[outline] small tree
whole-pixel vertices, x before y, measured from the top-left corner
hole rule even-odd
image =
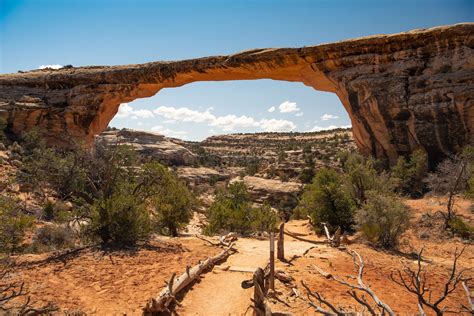
[[[152,173],[158,180],[157,188],[158,192],[155,193],[151,199],[151,204],[154,210],[157,225],[160,230],[166,229],[168,234],[174,236],[178,236],[178,228],[179,228],[188,223],[192,216],[191,207],[193,198],[185,183],[184,183],[162,165],[158,163],[152,163],[146,165],[144,168],[146,173]]]
[[[24,214],[14,199],[6,196],[0,195],[0,252],[14,252],[18,250],[23,241],[26,231],[33,226],[33,217]]]
[[[253,209],[251,214],[251,218],[252,226],[253,230],[261,233],[264,232],[271,232],[275,230],[279,221],[277,214],[273,211],[270,205],[266,201],[262,206]]]
[[[208,233],[213,233],[221,231],[233,231],[241,233],[248,233],[251,229],[251,213],[252,209],[250,205],[250,198],[244,183],[242,182],[234,182],[228,186],[227,190],[219,193],[214,202],[208,210],[208,225],[206,229]]]
[[[103,244],[117,246],[129,246],[133,245],[138,241],[146,238],[150,235],[151,231],[150,215],[143,202],[140,198],[131,194],[126,189],[121,192],[117,192],[105,198],[96,200],[92,207],[91,222],[90,227],[87,228],[91,236],[97,236]]]
[[[343,185],[343,178],[335,170],[323,168],[316,175],[312,183],[306,186],[302,195],[298,208],[298,212],[304,214],[308,214],[312,219],[315,225],[315,229],[320,230],[320,223],[324,222],[330,225],[330,231],[334,232],[339,227],[344,230],[351,230],[353,222],[354,203],[350,197],[345,191]]]
[[[446,214],[443,214],[445,221],[445,227],[448,228],[455,217],[455,212],[454,207],[456,194],[469,190],[469,186],[473,176],[474,147],[467,146],[461,155],[454,156],[446,159],[439,164],[435,173],[429,173],[425,180],[429,188],[435,193],[448,195],[447,210]]]
[[[346,152],[342,154],[340,159],[344,169],[347,188],[357,207],[361,207],[366,200],[368,191],[376,191],[382,193],[392,192],[393,186],[392,182],[387,174],[383,172],[380,175],[375,168],[376,162],[372,158],[366,159],[359,154]]]
[[[406,157],[400,156],[396,164],[392,169],[392,176],[396,184],[396,187],[399,192],[413,197],[417,197],[421,195],[423,190],[423,180],[426,175],[427,169],[427,154],[420,150],[415,150],[407,161]]]
[[[392,248],[397,245],[400,235],[408,228],[409,218],[409,212],[400,200],[394,196],[387,196],[381,195],[377,192],[370,191],[367,196],[367,200],[359,210],[356,215],[356,222],[359,228],[370,241],[384,248]]]

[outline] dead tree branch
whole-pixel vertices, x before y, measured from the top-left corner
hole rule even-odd
[[[387,314],[394,316],[395,314],[391,307],[382,301],[370,287],[364,283],[363,279],[364,267],[364,263],[362,257],[355,251],[352,250],[348,252],[351,256],[358,272],[357,277],[351,277],[357,280],[357,284],[353,284],[346,281],[327,272],[316,266],[314,266],[317,272],[326,278],[334,281],[351,289],[348,293],[352,298],[367,309],[370,314],[376,315],[375,308],[378,310],[378,314]],[[375,303],[375,307],[372,307],[364,295],[359,297],[355,291],[360,291],[370,296]],[[320,300],[322,296],[315,293],[313,297],[318,299],[322,303],[330,307],[333,312],[338,315],[336,311],[342,312],[340,308],[332,308],[324,301]]]
[[[463,253],[465,248],[460,251],[456,249],[454,255],[454,261],[449,273],[449,276],[443,287],[442,295],[437,300],[432,300],[432,291],[426,275],[426,270],[423,269],[421,262],[422,254],[424,249],[422,248],[418,254],[417,269],[415,270],[407,266],[401,271],[399,270],[395,277],[392,273],[390,279],[397,284],[404,287],[409,292],[413,294],[417,297],[420,313],[425,314],[424,309],[426,307],[432,310],[437,315],[443,315],[444,312],[448,311],[440,306],[445,300],[457,287],[461,282],[469,280],[463,276],[467,270],[464,269],[459,271],[458,266],[458,262]]]
[[[51,304],[40,307],[34,307],[28,292],[25,289],[25,283],[22,281],[11,281],[9,280],[11,276],[14,264],[14,262],[0,262],[0,314],[23,315],[32,315],[47,314],[57,310],[58,308]]]

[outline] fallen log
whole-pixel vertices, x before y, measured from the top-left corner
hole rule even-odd
[[[295,239],[306,242],[319,245],[323,244],[327,244],[329,242],[327,241],[316,241],[307,239],[300,237],[293,233],[288,231],[289,230],[285,230],[285,234]]]
[[[191,268],[187,267],[185,273],[176,278],[174,273],[166,286],[159,294],[156,298],[151,298],[144,309],[144,314],[149,315],[165,311],[169,312],[168,307],[176,298],[176,295],[195,280],[205,271],[213,267],[217,263],[225,259],[235,250],[233,247],[233,242],[227,248],[215,256],[210,257]]]
[[[202,236],[200,236],[196,234],[195,237],[208,243],[213,246],[222,247],[228,247],[233,241],[237,240],[237,234],[233,232],[231,232],[226,235],[222,236],[219,237],[219,241],[217,242],[215,242]]]

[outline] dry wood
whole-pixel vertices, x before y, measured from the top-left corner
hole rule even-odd
[[[254,273],[253,277],[254,291],[253,304],[254,302],[254,315],[259,316],[271,316],[272,314],[271,309],[266,299],[265,282],[265,274],[262,268],[258,268]]]
[[[458,269],[458,261],[465,249],[464,247],[461,251],[455,250],[453,264],[449,273],[449,277],[444,284],[442,293],[437,299],[433,299],[433,292],[430,287],[430,283],[427,278],[426,273],[421,264],[424,248],[422,248],[418,254],[417,266],[416,270],[408,266],[404,268],[403,272],[399,270],[395,275],[390,275],[391,280],[397,284],[403,286],[409,292],[415,295],[417,298],[420,314],[425,315],[424,308],[429,308],[437,315],[441,315],[447,311],[445,307],[440,306],[450,294],[454,292],[459,284],[470,279],[464,276],[467,269]]]
[[[347,252],[352,256],[354,263],[358,270],[358,276],[353,278],[357,280],[357,284],[353,284],[332,275],[315,266],[314,266],[317,271],[326,278],[334,281],[351,289],[349,293],[357,302],[367,308],[367,311],[372,315],[383,314],[387,313],[391,316],[395,315],[390,306],[383,302],[369,286],[365,284],[363,280],[364,264],[362,257],[357,252],[352,250]],[[302,283],[308,293],[308,300],[310,297],[316,298],[320,303],[329,307],[331,311],[324,310],[322,307],[315,304],[310,299],[310,305],[314,307],[317,311],[326,315],[343,315],[346,313],[342,309],[330,304],[329,302],[325,300],[323,296],[316,292],[311,291],[302,281]],[[360,291],[369,295],[375,303],[375,308],[379,309],[377,314],[374,309],[368,302],[364,296],[360,297],[357,294],[356,290]]]
[[[219,237],[219,242],[215,242],[209,239],[202,236],[200,236],[196,234],[195,237],[208,243],[213,246],[223,247],[227,247],[229,246],[231,242],[235,241],[237,238],[237,234],[233,232],[231,232],[226,235],[222,236]]]
[[[279,229],[279,235],[277,243],[277,256],[278,260],[283,261],[285,260],[284,251],[284,223],[281,223]]]
[[[270,267],[269,284],[269,288],[273,291],[275,290],[274,281],[275,272],[274,249],[274,234],[272,231],[270,234],[270,254],[269,261]]]
[[[341,229],[339,226],[333,236],[330,235],[329,230],[326,224],[327,223],[322,223],[328,242],[331,246],[336,247],[336,248],[340,246],[341,240]]]
[[[173,274],[170,280],[165,287],[156,298],[151,298],[144,309],[145,314],[150,314],[168,311],[168,306],[174,301],[177,294],[187,286],[191,284],[194,280],[198,279],[203,272],[213,267],[217,263],[227,258],[234,250],[232,242],[227,248],[215,256],[210,257],[191,268],[187,267],[186,272],[177,278],[175,278],[175,274]]]
[[[295,239],[306,242],[319,245],[323,244],[327,244],[327,241],[316,241],[303,238],[302,238],[298,236],[292,232],[290,232],[287,230],[285,230],[285,234]]]
[[[465,281],[464,282],[463,280],[462,285],[464,289],[465,290],[469,305],[468,307],[464,307],[473,314],[474,314],[474,303],[473,301],[471,292]]]

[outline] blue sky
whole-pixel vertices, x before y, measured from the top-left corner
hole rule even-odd
[[[252,48],[305,46],[382,33],[395,33],[419,28],[473,21],[474,1],[447,0],[367,1],[341,1],[265,0],[255,1],[197,0],[193,1],[87,0],[40,0],[20,1],[0,0],[0,74],[38,68],[42,65],[108,65],[138,63],[162,60],[172,60],[233,53]],[[138,100],[123,106],[110,125],[158,132],[187,139],[199,140],[214,134],[276,130],[310,131],[333,126],[347,126],[351,123],[336,95],[316,91],[299,83],[259,80],[255,81],[239,81],[194,83],[183,87],[163,90],[153,97]]]

